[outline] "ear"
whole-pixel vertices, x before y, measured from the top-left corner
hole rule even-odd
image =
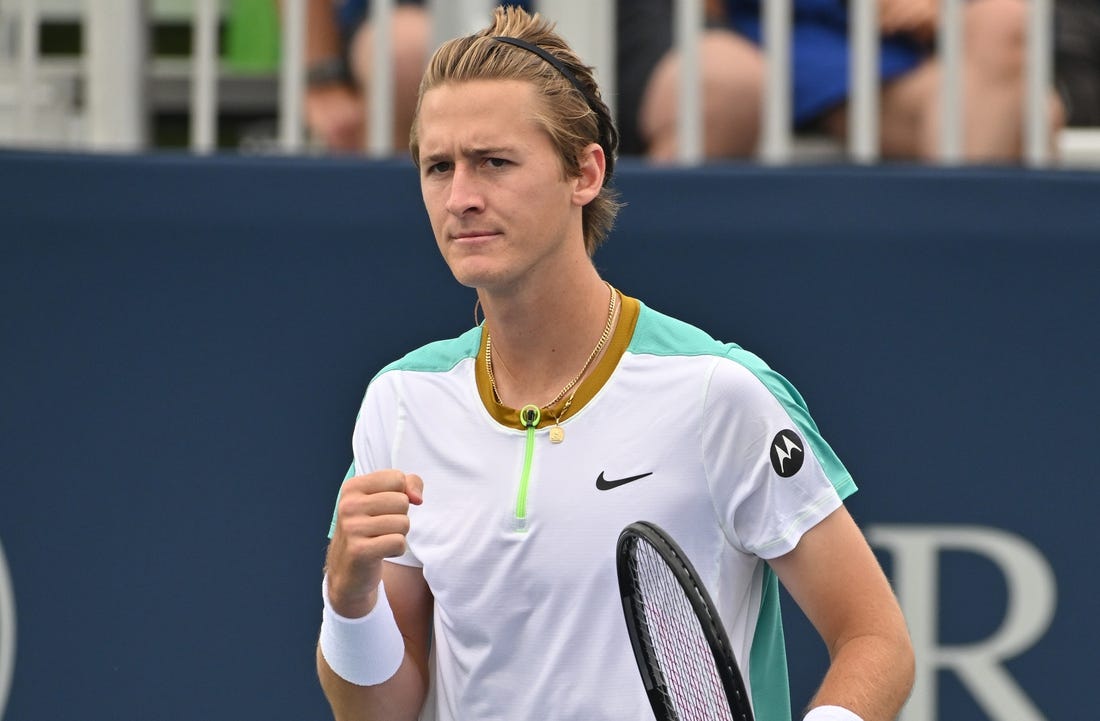
[[[580,175],[573,179],[573,201],[575,205],[584,206],[596,198],[603,186],[606,167],[606,159],[603,148],[597,143],[591,143],[582,150],[578,159],[579,163]]]

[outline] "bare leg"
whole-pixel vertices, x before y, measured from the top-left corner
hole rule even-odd
[[[762,55],[753,44],[730,31],[710,30],[703,36],[700,49],[703,73],[704,155],[709,158],[750,156],[755,152],[758,140],[764,75]],[[677,150],[677,115],[680,63],[675,51],[669,51],[655,67],[644,94],[639,112],[640,131],[647,144],[647,154],[650,159],[662,162],[675,161]]]
[[[965,6],[964,66],[963,70],[964,118],[964,157],[970,162],[1006,162],[1019,160],[1022,153],[1026,3],[1022,0],[973,0]],[[881,97],[882,154],[888,158],[933,160],[938,157],[941,116],[940,89],[942,70],[937,58],[931,57],[910,73],[883,86]],[[831,134],[843,137],[846,130],[846,108],[841,108],[825,118],[825,126]],[[1050,97],[1050,117],[1053,133],[1064,125],[1064,111],[1053,90]]]
[[[393,52],[394,76],[394,131],[393,144],[396,152],[406,151],[409,143],[409,134],[415,108],[419,82],[427,63],[431,27],[427,11],[421,6],[400,5],[393,8],[391,45]],[[351,50],[353,72],[363,90],[364,104],[369,103],[369,83],[373,54],[373,31],[368,24],[364,24],[354,38]]]

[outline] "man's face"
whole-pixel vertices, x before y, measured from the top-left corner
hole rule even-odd
[[[562,269],[573,253],[584,254],[581,221],[582,207],[574,192],[576,181],[564,177],[561,161],[548,135],[536,121],[539,100],[531,83],[507,80],[480,80],[442,85],[426,92],[419,107],[418,128],[422,195],[440,251],[458,281],[468,287],[504,289],[523,282],[532,271]]]

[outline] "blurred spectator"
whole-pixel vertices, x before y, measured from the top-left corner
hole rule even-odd
[[[667,161],[675,159],[677,146],[677,113],[679,78],[679,58],[673,50],[673,0],[627,0],[617,4],[617,54],[618,98],[616,106],[621,137],[620,152],[625,155],[646,155],[655,160]],[[706,157],[746,157],[755,151],[759,129],[764,79],[763,59],[757,47],[744,37],[728,29],[725,0],[706,0],[706,28],[700,42],[700,67],[702,72],[704,129],[703,147]]]
[[[969,0],[964,7],[964,155],[970,161],[999,162],[1019,160],[1022,150],[1026,0]],[[939,145],[941,69],[933,48],[938,18],[937,0],[879,0],[879,19],[883,34],[880,51],[881,103],[880,124],[882,157],[904,159],[934,159]],[[763,59],[758,46],[761,41],[761,5],[759,0],[711,0],[707,6],[707,29],[702,44],[704,116],[704,151],[707,157],[745,157],[757,148],[764,77]],[[625,148],[659,161],[676,158],[676,109],[679,78],[678,59],[671,47],[671,0],[636,0],[620,5],[620,76],[626,78],[647,77],[634,105],[620,103]],[[798,130],[818,130],[843,139],[847,131],[848,65],[848,18],[845,0],[793,0],[793,126]],[[1054,132],[1063,125],[1062,105],[1051,89],[1050,112]],[[648,32],[644,41],[630,36]]]
[[[359,152],[365,148],[367,121],[367,90],[372,73],[374,32],[369,23],[369,0],[308,0],[306,58],[307,66],[306,123],[313,137],[331,152]],[[392,141],[394,150],[401,153],[408,147],[410,127],[415,110],[417,91],[431,48],[431,22],[423,0],[396,0],[392,18],[392,59],[394,66],[394,133]],[[529,3],[521,0],[506,3],[527,7]]]
[[[367,0],[307,0],[306,79],[307,88],[305,102],[306,123],[313,138],[331,152],[358,152],[364,149],[367,130],[366,91],[371,76],[373,32],[366,20]],[[397,0],[392,16],[392,40],[394,80],[394,128],[393,147],[399,152],[408,147],[409,128],[415,108],[417,86],[425,65],[429,49],[430,23],[421,1]]]

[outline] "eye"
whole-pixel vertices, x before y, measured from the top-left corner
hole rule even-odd
[[[448,172],[452,167],[452,163],[445,161],[440,161],[426,167],[425,173],[429,175],[444,173]]]
[[[510,164],[510,161],[502,158],[491,157],[486,159],[486,163],[490,166],[494,168],[502,168]]]

